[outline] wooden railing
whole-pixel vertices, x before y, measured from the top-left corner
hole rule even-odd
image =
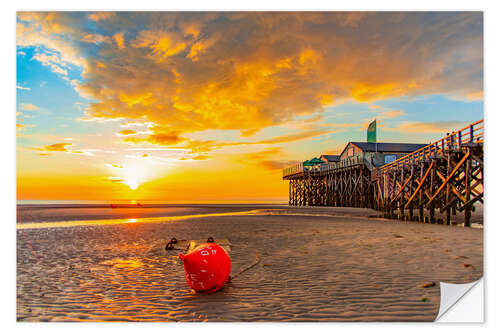
[[[432,157],[436,157],[443,153],[446,150],[460,148],[462,145],[472,143],[483,143],[484,139],[484,124],[482,119],[462,129],[452,133],[441,139],[422,148],[400,158],[392,162],[380,167],[374,171],[379,175],[387,172],[395,168],[421,161]]]
[[[283,169],[283,177],[285,177],[296,174],[302,173],[304,169],[303,168],[303,164],[301,163],[296,165]]]
[[[322,173],[325,172],[330,172],[335,171],[341,169],[348,168],[359,165],[364,163],[364,160],[362,156],[354,156],[342,160],[338,162],[334,163],[328,163],[322,164],[320,170]]]
[[[319,173],[321,169],[322,164],[318,164],[310,166],[306,165],[302,165],[304,164],[302,163],[290,167],[283,170],[283,177],[286,177],[291,175],[300,174],[305,172],[310,173]]]
[[[333,172],[340,169],[348,168],[362,164],[366,163],[362,156],[355,156],[333,163],[327,163],[317,164],[313,166],[305,166],[301,163],[285,169],[283,171],[283,177],[304,173],[308,173],[313,174],[319,173],[321,174],[329,172]]]

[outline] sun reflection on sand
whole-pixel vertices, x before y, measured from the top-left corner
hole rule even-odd
[[[117,258],[116,259],[104,261],[101,264],[114,267],[115,268],[127,268],[132,269],[137,268],[142,266],[143,264],[140,260],[136,259],[130,259],[128,260]]]
[[[256,209],[254,210],[235,212],[222,213],[202,214],[188,215],[174,216],[156,217],[134,218],[111,219],[91,220],[84,220],[68,221],[50,222],[28,223],[21,223],[16,225],[16,229],[38,229],[47,228],[70,227],[81,226],[104,225],[109,225],[131,223],[150,223],[169,222],[190,219],[208,217],[227,216],[248,215],[252,215],[262,213],[262,210]]]

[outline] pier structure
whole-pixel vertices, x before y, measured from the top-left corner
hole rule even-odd
[[[283,178],[289,181],[289,205],[294,206],[342,206],[365,207],[373,207],[371,198],[373,189],[368,187],[373,187],[369,180],[371,176],[370,170],[365,165],[363,158],[356,156],[333,164],[328,163],[311,166],[300,164],[284,170]]]
[[[340,155],[326,155],[283,169],[283,179],[289,181],[289,206],[324,206],[373,208],[384,212],[385,217],[426,222],[451,224],[451,215],[464,212],[464,226],[470,226],[471,213],[474,209],[474,203],[483,202],[483,157],[484,127],[482,119],[435,142],[428,144],[349,142]],[[444,214],[444,218],[436,218],[436,212]]]
[[[374,198],[376,208],[385,212],[386,217],[408,220],[415,220],[423,222],[451,224],[451,214],[455,215],[459,212],[464,214],[464,226],[470,226],[471,212],[475,209],[474,204],[478,202],[483,203],[483,159],[484,125],[482,119],[460,130],[447,135],[443,138],[397,160],[373,170],[372,175],[372,180],[375,184]],[[436,219],[436,212],[444,214],[444,218]]]

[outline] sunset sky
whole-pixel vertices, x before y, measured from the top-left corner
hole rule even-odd
[[[315,156],[339,153],[348,141],[365,141],[368,122],[378,119],[378,141],[428,143],[483,117],[483,13],[300,12],[284,13],[233,13],[51,12],[37,13],[17,12],[17,200],[128,200],[176,202],[285,202],[288,195],[288,184],[281,179],[281,168]]]

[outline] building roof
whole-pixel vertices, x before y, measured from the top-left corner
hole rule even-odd
[[[330,163],[331,162],[339,162],[340,160],[340,156],[338,155],[321,155],[320,158],[322,158],[326,159],[326,161]]]
[[[410,153],[426,146],[427,144],[400,143],[385,143],[381,142],[379,143],[357,142],[349,142],[351,143],[359,148],[365,152],[393,152]]]

